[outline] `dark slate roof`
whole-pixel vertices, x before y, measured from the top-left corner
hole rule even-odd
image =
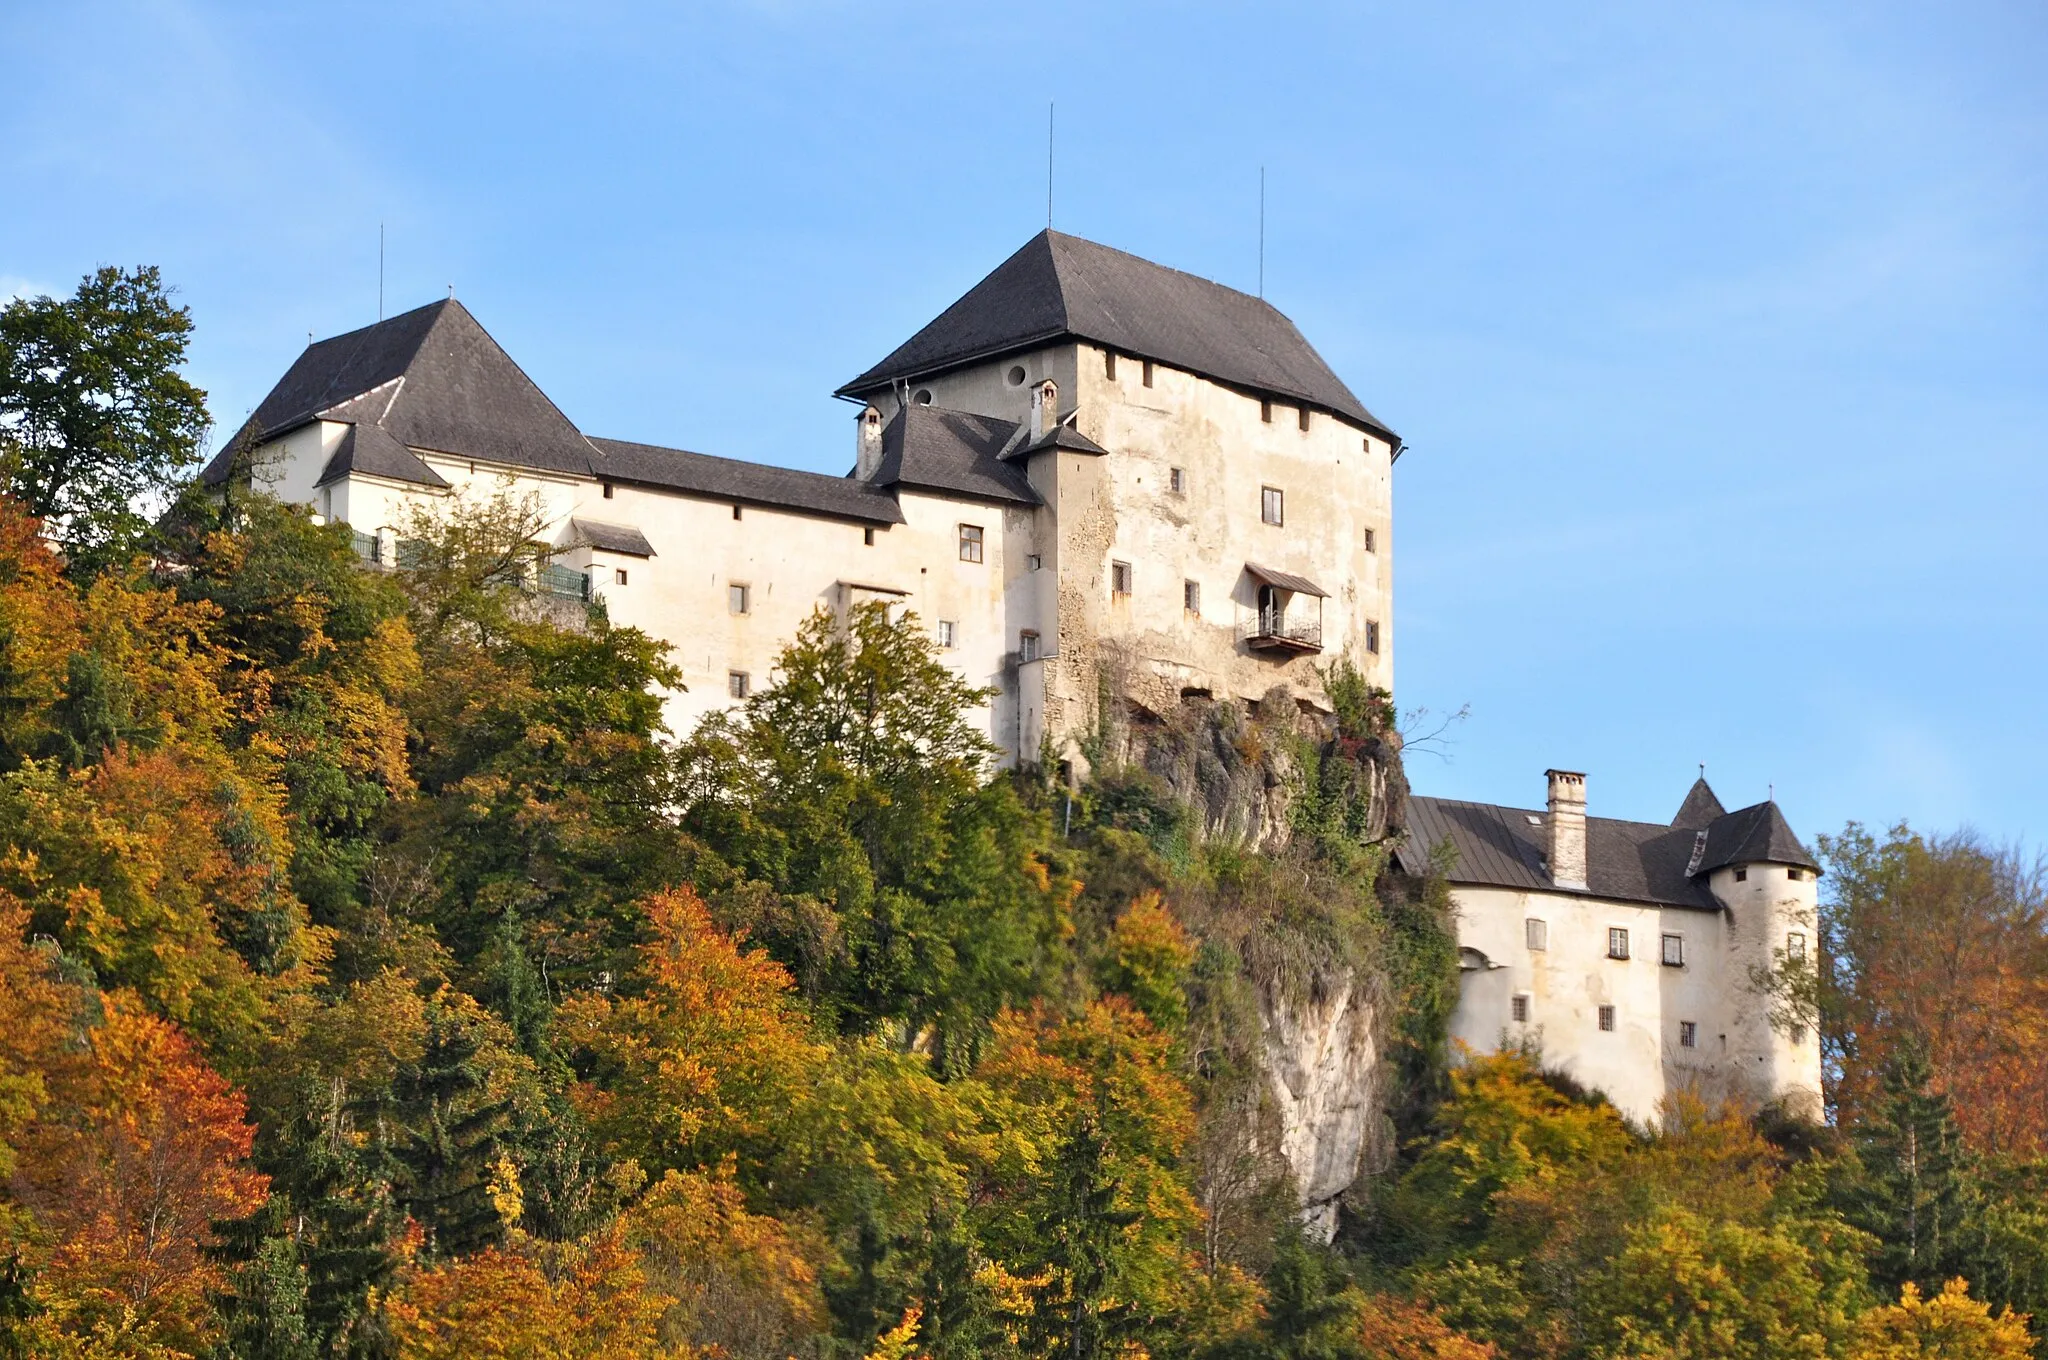
[[[1307,578],[1257,564],[1246,562],[1246,569],[1255,579],[1265,584],[1296,593],[1309,595],[1318,598],[1329,598],[1326,592]]]
[[[1047,230],[1036,236],[890,355],[840,389],[840,395],[863,396],[901,380],[910,380],[1073,337],[1167,364],[1229,385],[1287,398],[1345,416],[1392,438],[1392,434],[1335,375],[1287,317],[1261,298],[1082,239]]]
[[[902,513],[893,498],[875,488],[850,479],[626,441],[592,438],[594,471],[600,478],[649,486],[719,500],[747,503],[875,524],[904,523]]]
[[[447,299],[307,347],[207,470],[204,478],[216,484],[227,476],[236,442],[269,440],[319,417],[378,426],[405,446],[548,471],[589,475],[592,450],[588,442],[459,302]]]
[[[1069,425],[1059,424],[1035,440],[1017,447],[1000,456],[1006,461],[1018,461],[1039,452],[1055,449],[1099,456],[1106,455],[1108,451]]]
[[[352,424],[344,433],[315,486],[323,485],[352,473],[375,476],[437,488],[447,488],[449,483],[410,449],[375,424]]]
[[[1014,422],[931,406],[912,405],[902,408],[883,431],[881,459],[869,483],[876,487],[901,486],[958,495],[979,500],[1037,506],[1044,503],[1020,470],[1002,461],[1001,454],[1017,436],[1019,426]]]
[[[645,558],[657,556],[654,549],[640,529],[636,527],[575,518],[570,521],[574,540],[602,551]]]
[[[1773,802],[1720,815],[1708,828],[1653,824],[1594,817],[1587,818],[1588,896],[1674,906],[1719,909],[1707,885],[1707,872],[1731,863],[1769,862],[1817,867],[1790,832]],[[1407,868],[1420,869],[1435,846],[1448,841],[1457,855],[1451,882],[1532,891],[1557,891],[1545,868],[1546,836],[1543,811],[1418,796],[1410,797],[1408,837],[1397,854]],[[1706,855],[1695,866],[1694,857],[1702,830],[1707,834]],[[1732,847],[1736,853],[1716,858],[1720,846]],[[1773,828],[1783,828],[1782,839],[1772,840]]]
[[[1698,831],[1706,829],[1716,820],[1725,815],[1725,809],[1702,775],[1692,786],[1678,812],[1670,825]]]
[[[1802,866],[1816,870],[1820,867],[1799,841],[1773,800],[1725,814],[1710,825],[1703,857],[1698,866],[1699,873],[1734,864],[1759,862]]]

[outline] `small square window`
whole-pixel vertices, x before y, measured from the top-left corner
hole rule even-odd
[[[1376,553],[1376,531],[1371,527],[1364,529],[1363,538],[1364,550],[1368,553]]]
[[[873,546],[875,543],[875,537],[876,531],[872,526],[864,528],[864,546]]]
[[[981,563],[984,559],[984,536],[982,527],[973,525],[961,524],[959,528],[959,560],[972,563]]]
[[[1298,418],[1299,431],[1306,432],[1310,429],[1311,419],[1311,410],[1304,405],[1299,409]]]
[[[1547,921],[1537,918],[1525,918],[1525,936],[1527,948],[1533,951],[1547,951]]]
[[[1042,569],[1042,555],[1034,553],[1027,556],[1027,568],[1031,571],[1037,571]]]
[[[733,584],[728,586],[728,598],[729,612],[734,615],[745,615],[750,613],[750,587],[743,584]]]
[[[1616,1029],[1615,1020],[1615,1007],[1611,1005],[1602,1005],[1598,1007],[1597,1015],[1598,1029],[1603,1032],[1612,1032]]]
[[[1376,621],[1368,621],[1365,626],[1365,648],[1368,653],[1376,655],[1380,652],[1380,624]]]
[[[605,499],[613,499],[615,491],[614,484],[605,481],[602,485],[602,497]]]
[[[1803,869],[1795,867],[1787,869],[1787,876],[1790,881],[1802,881],[1805,876]]]
[[[1128,597],[1133,593],[1132,587],[1133,577],[1131,563],[1113,561],[1111,565],[1111,587],[1113,596]]]
[[[748,698],[751,692],[751,681],[749,672],[731,670],[728,674],[728,690],[730,698],[742,700]]]
[[[1695,1048],[1697,1044],[1697,1022],[1681,1021],[1679,1025],[1679,1045],[1684,1048]]]
[[[1018,654],[1020,662],[1031,662],[1039,659],[1040,635],[1034,631],[1027,630],[1020,633]]]
[[[1746,869],[1739,868],[1734,871],[1734,882],[1742,882],[1746,881],[1747,875]]]
[[[1105,377],[1110,380],[1114,380],[1117,376],[1117,357],[1114,351],[1105,351],[1104,355],[1105,365]]]
[[[1261,420],[1266,423],[1271,423],[1273,406],[1272,402],[1268,399],[1261,401]]]
[[[1142,383],[1144,387],[1151,388],[1154,384],[1154,363],[1150,360],[1144,360],[1142,364]]]
[[[1198,582],[1191,580],[1184,580],[1184,609],[1187,613],[1199,615],[1201,608],[1201,590]]]
[[[619,586],[624,586],[628,584],[628,569],[624,568],[617,568],[615,571],[615,584]]]
[[[1789,961],[1795,963],[1803,963],[1806,958],[1806,938],[1804,934],[1799,932],[1790,932],[1787,937],[1786,954]]]
[[[1284,491],[1279,488],[1268,486],[1262,488],[1262,520],[1265,524],[1277,526],[1284,524]]]
[[[1517,1023],[1525,1023],[1529,1020],[1530,1008],[1530,998],[1524,994],[1517,994],[1511,998],[1511,1019]]]
[[[947,620],[938,620],[936,628],[936,635],[938,647],[945,649],[951,649],[956,646],[957,638],[957,625],[955,621]]]
[[[1661,962],[1666,967],[1684,967],[1684,941],[1682,936],[1675,934],[1663,934],[1661,941]]]
[[[742,520],[742,507],[735,503],[732,507],[732,520],[737,521]]]
[[[1629,940],[1629,933],[1627,929],[1609,927],[1608,932],[1608,945],[1607,956],[1611,959],[1626,960],[1630,957]]]
[[[1173,495],[1186,495],[1188,478],[1186,470],[1181,467],[1172,467],[1169,474],[1169,488]]]

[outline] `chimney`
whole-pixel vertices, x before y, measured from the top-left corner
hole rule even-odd
[[[1586,813],[1585,774],[1552,769],[1547,771],[1548,789],[1547,845],[1550,876],[1555,887],[1587,891]]]
[[[1033,390],[1030,427],[1033,443],[1057,426],[1058,394],[1056,383],[1048,378]]]
[[[882,419],[878,408],[870,403],[857,417],[857,449],[856,478],[865,481],[871,479],[880,465],[882,451]]]

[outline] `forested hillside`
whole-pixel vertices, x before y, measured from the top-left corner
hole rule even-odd
[[[411,523],[405,571],[363,566],[348,531],[263,499],[191,489],[199,395],[174,380],[187,324],[148,276],[106,273],[69,301],[10,304],[0,338],[0,1144],[0,1355],[64,1357],[988,1357],[1997,1357],[2048,1356],[2036,1319],[2048,1316],[2048,927],[2040,878],[2012,851],[1898,829],[1826,838],[1822,968],[1776,1000],[1826,1036],[1831,1122],[1678,1100],[1650,1130],[1542,1068],[1541,1054],[1454,1055],[1442,1038],[1457,967],[1445,885],[1386,869],[1400,782],[1391,699],[1332,667],[1333,722],[1279,704],[1195,706],[1145,740],[1185,754],[1183,782],[1106,720],[1076,791],[1041,770],[997,774],[964,716],[978,697],[934,656],[915,617],[819,615],[787,648],[773,684],[693,733],[665,732],[659,695],[677,676],[646,635],[541,607],[530,590],[543,523],[514,499],[455,500]],[[1290,1026],[1354,997],[1376,1102],[1331,1244],[1305,1231],[1281,1067]]]

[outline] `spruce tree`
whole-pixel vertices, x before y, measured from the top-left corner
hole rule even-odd
[[[1881,1242],[1871,1261],[1872,1274],[1893,1292],[1910,1280],[1928,1294],[1938,1293],[1943,1281],[1957,1274],[1969,1275],[1969,1224],[1978,1197],[1971,1159],[1963,1145],[1948,1097],[1931,1089],[1931,1068],[1921,1045],[1904,1045],[1885,1071],[1882,1102],[1856,1135],[1863,1175],[1854,1198],[1853,1219]]]

